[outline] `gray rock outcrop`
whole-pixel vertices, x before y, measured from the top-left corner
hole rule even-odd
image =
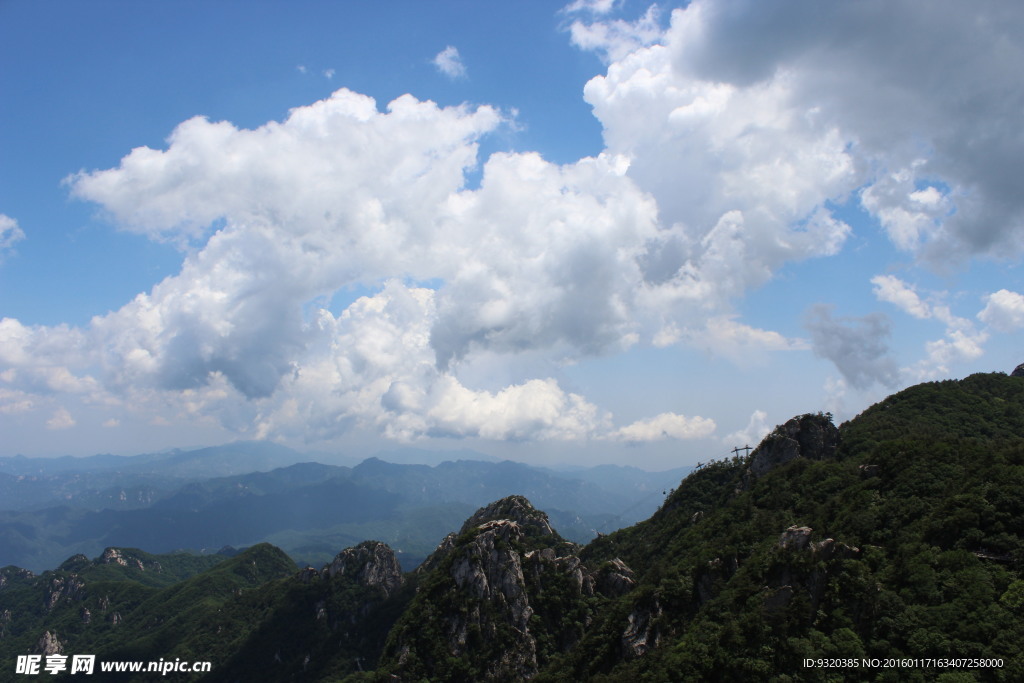
[[[98,560],[98,564],[116,564],[121,566],[134,568],[140,571],[146,571],[146,565],[141,558],[130,551],[114,547],[107,547]],[[155,571],[160,572],[162,568],[158,562],[153,562],[152,567]]]
[[[631,659],[642,656],[659,645],[660,635],[655,624],[664,611],[655,597],[650,605],[638,606],[627,617],[627,625],[620,638],[620,645],[626,658]]]
[[[341,551],[323,571],[330,578],[345,576],[364,586],[379,588],[387,598],[402,586],[403,580],[401,566],[394,552],[387,544],[377,541],[367,541]]]
[[[839,432],[837,427],[833,424],[829,415],[817,414],[806,414],[791,419],[784,424],[776,427],[759,445],[751,455],[749,473],[755,479],[786,463],[798,458],[822,460],[834,457],[839,443]]]
[[[52,633],[49,630],[45,631],[37,642],[34,651],[35,653],[45,656],[63,654],[64,650],[64,644],[58,638],[56,632]]]
[[[80,598],[84,596],[85,583],[76,575],[72,574],[67,576],[58,576],[52,579],[48,588],[46,599],[46,604],[47,610],[53,610],[57,603],[63,600],[72,601]]]
[[[516,522],[527,536],[554,536],[560,538],[551,525],[546,513],[533,507],[529,500],[522,496],[512,495],[494,502],[480,509],[465,522],[461,530],[464,533],[489,521],[502,520],[508,520]]]
[[[633,571],[619,558],[615,558],[599,568],[595,577],[597,589],[601,594],[610,597],[617,597],[626,594],[635,587],[637,582]]]
[[[588,601],[598,594],[617,597],[637,585],[632,570],[617,558],[593,572],[578,558],[580,547],[563,539],[552,527],[545,513],[534,508],[523,496],[509,496],[478,510],[463,526],[460,533],[447,536],[420,570],[419,592],[407,615],[407,623],[392,632],[391,650],[384,655],[385,669],[401,679],[436,676],[440,679],[456,674],[446,668],[458,661],[469,667],[477,680],[502,681],[532,679],[555,651],[566,651],[582,637],[585,625],[590,623]],[[635,633],[624,633],[624,638],[641,650],[652,637],[642,616]],[[426,637],[422,624],[428,621],[434,625],[434,637]],[[565,619],[567,612],[575,615],[575,619]]]
[[[808,546],[813,531],[810,527],[793,525],[786,529],[782,534],[778,544],[781,549],[789,549],[802,550]]]

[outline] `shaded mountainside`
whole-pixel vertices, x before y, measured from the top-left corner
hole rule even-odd
[[[18,654],[95,653],[99,661],[121,660],[212,661],[218,666],[208,681],[302,681],[332,679],[358,671],[364,662],[373,667],[389,629],[411,597],[413,588],[403,575],[394,553],[384,543],[366,542],[341,552],[320,571],[309,567],[300,571],[284,553],[268,544],[257,545],[229,558],[193,558],[206,562],[208,567],[161,589],[138,582],[137,551],[110,548],[96,561],[74,558],[59,569],[33,578],[6,567],[1,575],[9,579],[0,592],[0,660],[13,662]],[[119,579],[95,574],[110,556],[128,560],[127,574]],[[147,556],[152,562],[173,563],[175,556]],[[152,675],[124,676],[117,680],[153,680]],[[195,680],[185,675],[170,673],[166,680]]]
[[[559,536],[547,515],[520,495],[503,498],[478,510],[415,571],[403,574],[390,547],[369,541],[343,551],[320,569],[299,569],[273,546],[259,545],[210,567],[113,548],[94,562],[80,556],[38,577],[9,566],[0,571],[0,659],[59,646],[66,652],[95,652],[103,659],[210,659],[216,666],[208,681],[468,681],[639,681],[1024,680],[1024,378],[993,374],[915,386],[882,401],[836,429],[828,414],[803,414],[776,428],[749,456],[708,463],[685,478],[650,519],[580,546]],[[997,659],[1002,667],[804,668],[806,658],[893,658]],[[156,562],[173,578],[168,585],[140,581]]]

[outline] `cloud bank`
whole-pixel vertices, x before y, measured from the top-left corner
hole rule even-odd
[[[166,404],[179,414],[213,417],[224,425],[260,436],[333,438],[355,424],[401,440],[438,436],[511,440],[616,438],[610,416],[550,378],[530,378],[494,391],[465,387],[457,377],[458,364],[475,351],[510,356],[531,348],[566,359],[613,352],[633,345],[645,322],[636,316],[646,294],[641,256],[659,231],[654,203],[627,178],[625,160],[607,154],[559,167],[534,154],[495,154],[486,162],[479,189],[465,189],[464,172],[475,165],[477,140],[503,123],[494,108],[445,108],[404,95],[380,113],[371,99],[342,89],[326,100],[294,110],[286,120],[249,131],[196,117],[183,123],[169,136],[167,150],[135,149],[116,168],[76,174],[67,181],[74,195],[100,204],[122,228],[179,244],[187,251],[181,270],[111,314],[94,318],[88,329],[29,328],[7,319],[12,378],[17,385],[45,364],[77,371],[70,376],[92,388],[94,401],[131,399],[132,406]],[[674,415],[666,430],[632,434],[631,439],[703,436],[712,422],[695,418],[698,429],[683,428],[690,418]],[[332,314],[329,299],[352,286],[375,291]],[[38,351],[41,337],[54,338],[53,361]]]

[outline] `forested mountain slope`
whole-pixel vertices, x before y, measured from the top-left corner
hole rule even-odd
[[[551,679],[579,677],[599,680],[760,679],[831,680],[838,672],[803,668],[803,658],[1002,658],[1003,669],[971,669],[964,680],[1024,680],[1024,582],[1024,378],[992,374],[917,386],[891,396],[833,432],[828,415],[806,415],[776,429],[750,457],[711,464],[690,475],[650,520],[592,542],[581,555],[590,566],[615,556],[641,571],[636,589],[599,619],[582,642],[547,672]],[[845,672],[857,679],[926,680],[950,671],[934,668]],[[631,647],[628,624],[643,622],[643,647]]]

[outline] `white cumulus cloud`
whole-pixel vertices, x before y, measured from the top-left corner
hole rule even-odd
[[[67,409],[62,407],[57,409],[47,421],[45,426],[50,430],[63,430],[73,427],[76,423]]]
[[[621,441],[637,443],[662,440],[668,438],[678,439],[682,440],[704,438],[711,436],[716,428],[715,422],[709,418],[693,417],[667,412],[651,418],[639,420],[610,433],[610,438]]]
[[[621,0],[575,0],[561,10],[567,13],[585,12],[598,15],[604,15],[610,13]]]
[[[930,307],[920,298],[915,289],[895,276],[881,275],[871,279],[874,289],[875,296],[881,301],[891,303],[912,316],[921,319],[930,318],[932,314]]]
[[[458,79],[467,77],[467,71],[460,54],[457,48],[449,45],[434,57],[433,63],[440,73],[452,79]]]
[[[157,402],[170,395],[175,409],[187,415],[208,415],[261,436],[307,431],[329,438],[356,424],[400,440],[441,435],[507,439],[597,438],[611,429],[608,416],[581,397],[562,391],[552,379],[534,378],[491,392],[463,386],[455,374],[462,359],[476,351],[510,355],[532,347],[568,358],[628,348],[661,312],[649,306],[643,258],[659,234],[656,205],[627,178],[625,160],[608,154],[559,167],[534,154],[495,154],[486,162],[479,189],[465,190],[463,172],[476,163],[476,139],[502,123],[494,109],[442,108],[404,96],[380,113],[372,100],[341,89],[327,100],[294,110],[286,120],[249,131],[197,118],[179,125],[164,150],[136,149],[114,169],[81,173],[68,180],[75,195],[101,203],[124,227],[158,238],[202,243],[185,257],[181,271],[111,314],[95,318],[85,334],[92,352],[86,364],[109,387]],[[383,287],[379,294],[354,301],[340,316],[308,305],[349,286]],[[442,283],[434,288],[408,287],[394,277]]]
[[[19,226],[16,220],[4,214],[0,214],[0,263],[4,258],[12,249],[15,244],[25,238],[25,233]]]
[[[722,439],[723,444],[728,446],[739,447],[750,445],[756,447],[765,436],[771,431],[772,427],[767,420],[768,416],[766,412],[758,409],[752,413],[745,428],[731,433]]]
[[[17,414],[27,412],[31,410],[35,407],[36,403],[32,396],[22,391],[0,388],[0,413],[7,414]]]
[[[986,331],[978,331],[970,320],[954,315],[949,306],[938,302],[927,302],[921,298],[914,287],[895,277],[886,275],[872,278],[875,296],[881,301],[891,303],[917,319],[934,319],[944,324],[946,328],[944,338],[925,343],[925,357],[915,365],[904,369],[903,373],[909,381],[922,381],[948,376],[954,363],[973,360],[983,356],[983,346],[989,337]],[[933,296],[940,301],[943,292]]]
[[[386,112],[379,112],[373,99],[342,88],[326,99],[291,111],[287,119],[250,130],[198,117],[182,122],[170,135],[166,151],[140,146],[123,158],[117,168],[79,173],[67,179],[74,196],[101,204],[125,229],[164,239],[202,238],[219,219],[255,231],[264,229],[280,238],[309,239],[315,233],[346,241],[349,249],[369,256],[376,250],[389,258],[405,236],[429,228],[431,213],[420,219],[420,211],[433,209],[463,183],[463,171],[476,163],[476,140],[502,122],[495,108],[441,107],[406,95],[389,103]]]
[[[756,2],[749,0],[697,0],[672,13],[670,27],[648,47],[629,46],[617,53],[606,74],[589,82],[585,94],[603,125],[608,150],[632,157],[631,176],[656,196],[666,222],[680,221],[691,235],[706,236],[726,210],[743,211],[747,234],[778,238],[761,244],[768,268],[779,258],[802,258],[817,240],[797,241],[793,227],[815,211],[854,196],[879,219],[895,245],[932,262],[958,261],[972,254],[1019,255],[1024,247],[1024,198],[1007,179],[1019,177],[1024,165],[1024,146],[1015,114],[1024,108],[1024,89],[1020,84],[1024,11],[993,0],[966,5],[948,0],[931,5],[926,13],[912,0],[871,0],[856,3]],[[616,22],[596,22],[607,35],[616,29]],[[576,39],[578,45],[598,49],[603,42]],[[608,37],[603,43],[609,50],[617,43]]]
[[[657,6],[652,5],[643,16],[632,22],[620,19],[600,21],[588,24],[578,20],[572,23],[569,30],[573,44],[582,49],[600,52],[608,62],[622,59],[638,48],[650,45],[662,38],[663,30],[659,23],[659,12]],[[566,8],[567,13],[585,11],[598,15],[608,14],[614,8],[614,3],[608,0],[579,0]]]
[[[1024,326],[1024,295],[1004,289],[1002,289],[987,296],[985,308],[976,316],[982,321],[1000,331],[1009,332]]]

